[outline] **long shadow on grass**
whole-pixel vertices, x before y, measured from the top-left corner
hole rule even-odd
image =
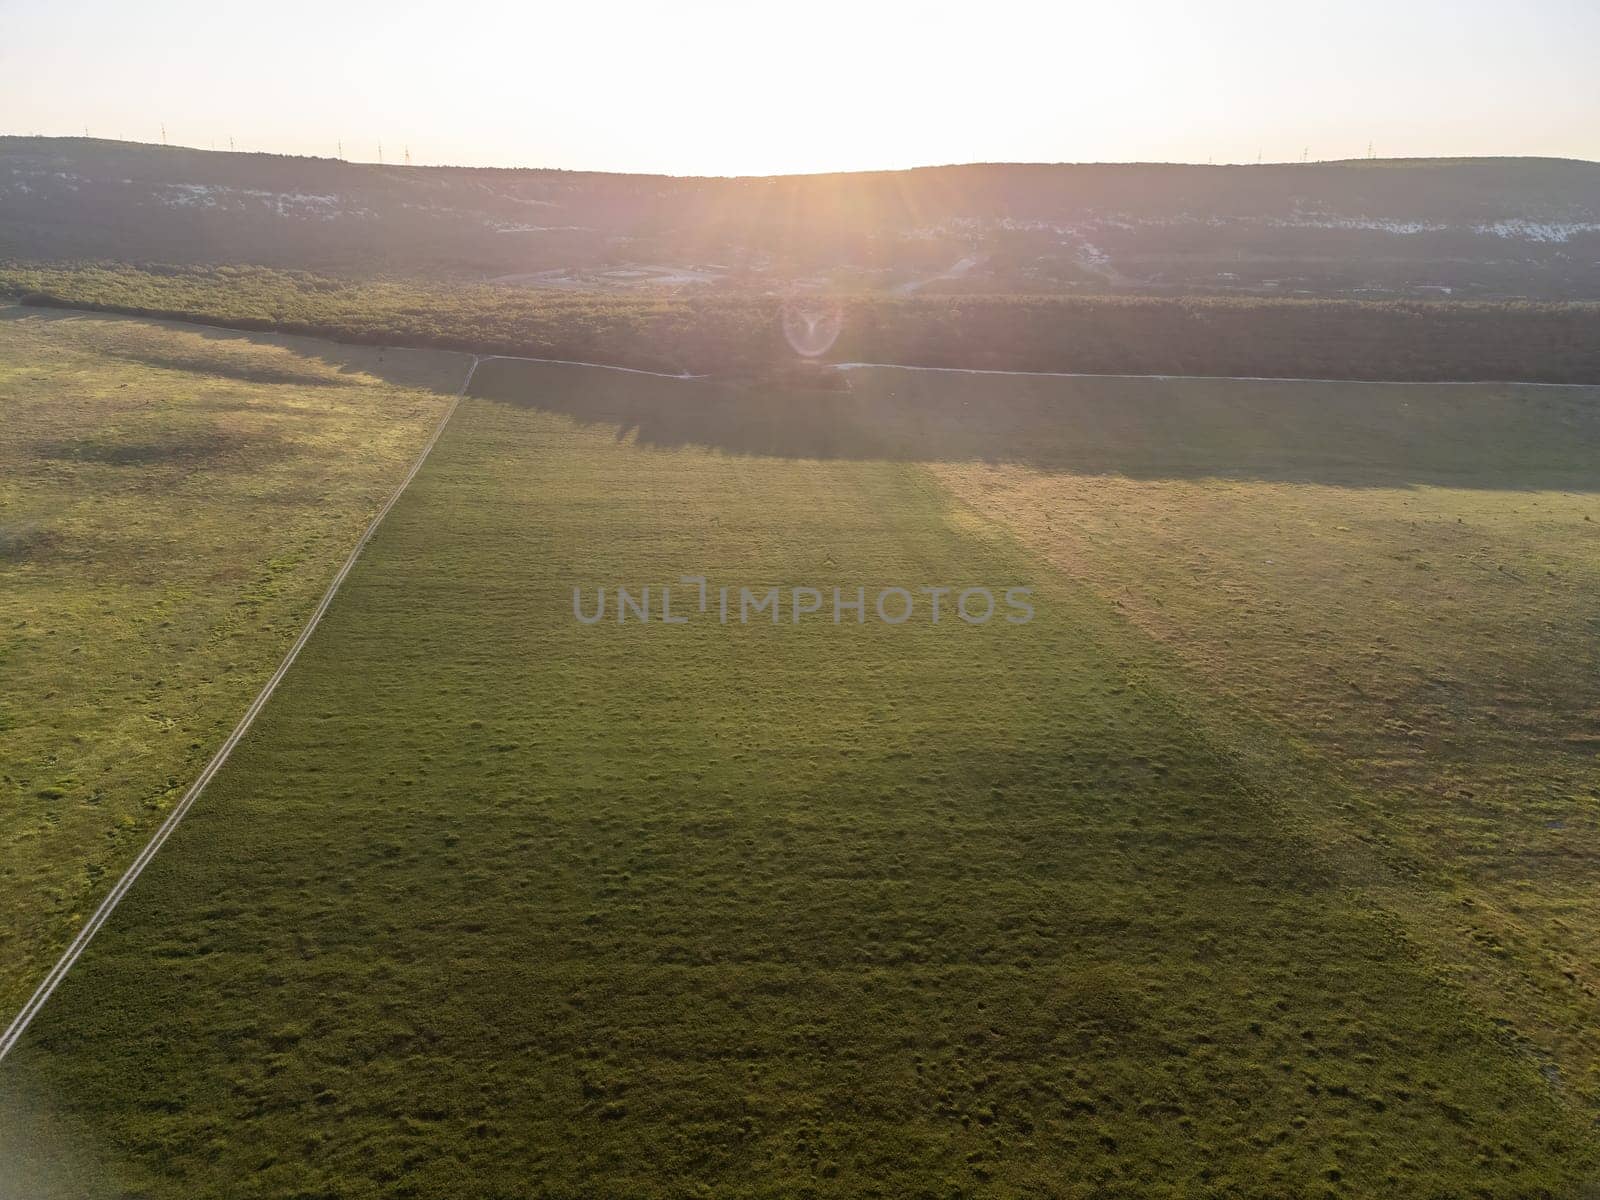
[[[848,391],[801,390],[666,378],[606,369],[516,360],[485,360],[474,377],[472,395],[615,427],[618,438],[657,448],[703,447],[731,454],[789,458],[1008,463],[1038,468],[1145,478],[1235,478],[1357,486],[1437,485],[1497,489],[1600,490],[1600,389],[1551,389],[1510,385],[1402,385],[1146,378],[997,376],[871,368],[848,371]]]

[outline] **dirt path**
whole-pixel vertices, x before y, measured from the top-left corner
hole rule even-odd
[[[1285,383],[1424,387],[1436,388],[1457,387],[1511,387],[1594,390],[1600,387],[1597,383],[1563,383],[1505,380],[1385,380],[1350,378],[1259,377],[1218,375],[1130,374],[1083,372],[1032,371],[867,362],[842,362],[829,364],[838,370],[878,369],[989,376],[1015,376],[1051,378],[1266,383]]]

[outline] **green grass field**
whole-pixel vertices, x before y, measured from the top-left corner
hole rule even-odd
[[[1389,415],[1352,408],[1344,394],[1326,397],[1350,436],[1372,443],[1338,465],[1319,463],[1337,439],[1317,426],[1315,391],[1259,427],[1259,457],[1277,464],[1269,475],[1219,444],[1187,443],[1207,464],[1162,478],[953,462],[935,468],[949,489],[1086,585],[1186,664],[1190,692],[1220,703],[1218,735],[1282,770],[1285,747],[1326,781],[1308,792],[1286,777],[1278,790],[1303,796],[1296,816],[1315,827],[1311,837],[1408,929],[1473,1001],[1538,1061],[1557,1091],[1587,1113],[1600,1113],[1600,901],[1600,390],[1446,389],[1399,393]]]
[[[348,349],[312,342],[8,308],[0,312],[0,688],[0,1007],[7,1021],[244,710],[299,630],[334,570],[420,448],[471,361],[459,355]]]
[[[1294,688],[1275,630],[1313,602],[1279,587],[1201,636],[1147,619],[1181,593],[1123,544],[1152,529],[1243,563],[1281,490],[1324,517],[1346,497],[1370,506],[1371,535],[1340,542],[1347,570],[1379,556],[1412,495],[1452,484],[1507,541],[1546,535],[1500,512],[1564,486],[1563,522],[1592,494],[1593,430],[1577,392],[1491,400],[1350,388],[1346,405],[1288,386],[1269,396],[1222,385],[1028,382],[864,371],[851,394],[765,395],[615,372],[491,362],[267,712],[0,1071],[0,1184],[14,1196],[1063,1196],[1584,1195],[1597,1173],[1591,1109],[1457,972],[1423,902],[1444,884],[1361,877],[1339,837],[1403,796],[1370,801],[1365,748],[1348,764],[1261,705]],[[905,623],[578,624],[570,589],[669,583],[688,573],[737,587],[1033,586],[1032,624]],[[1565,601],[1508,628],[1487,614],[1506,662],[1582,610],[1576,582]],[[1150,488],[1138,525],[1085,570],[1050,534],[1058,521],[1101,550],[1133,488]],[[1246,488],[1231,522],[1184,515],[1196,490]],[[1587,530],[1527,550],[1587,571]],[[1204,652],[1251,641],[1227,674],[1207,679]],[[1457,820],[1449,810],[1398,814],[1393,831]],[[1398,643],[1428,624],[1396,614],[1381,629]],[[1381,608],[1393,571],[1349,607]],[[1358,811],[1309,812],[1326,793]]]

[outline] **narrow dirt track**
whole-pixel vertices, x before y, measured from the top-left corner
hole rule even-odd
[[[1600,388],[1598,383],[1560,383],[1506,380],[1394,380],[1203,375],[1159,374],[1117,374],[1082,372],[1053,372],[931,366],[868,362],[840,362],[831,365],[840,370],[877,369],[968,375],[1080,379],[1135,380],[1177,382],[1218,382],[1318,384],[1349,386],[1418,387],[1436,388],[1459,387],[1507,387],[1593,390]]]
[[[0,1061],[14,1048],[40,1010],[97,933],[241,741],[311,637],[374,533],[422,468],[465,395],[481,359],[474,355],[467,374],[416,460],[368,526],[334,577],[295,642],[222,745],[50,970],[33,995],[0,1036]]]

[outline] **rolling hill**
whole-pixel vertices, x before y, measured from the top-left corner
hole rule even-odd
[[[1600,164],[1556,159],[1369,160],[1252,166],[1132,164],[978,164],[871,173],[750,178],[692,178],[538,170],[392,166],[81,139],[0,137],[0,259],[38,263],[108,259],[140,263],[251,263],[348,275],[387,274],[582,290],[682,291],[805,287],[898,293],[1117,293],[1572,299],[1600,298]]]

